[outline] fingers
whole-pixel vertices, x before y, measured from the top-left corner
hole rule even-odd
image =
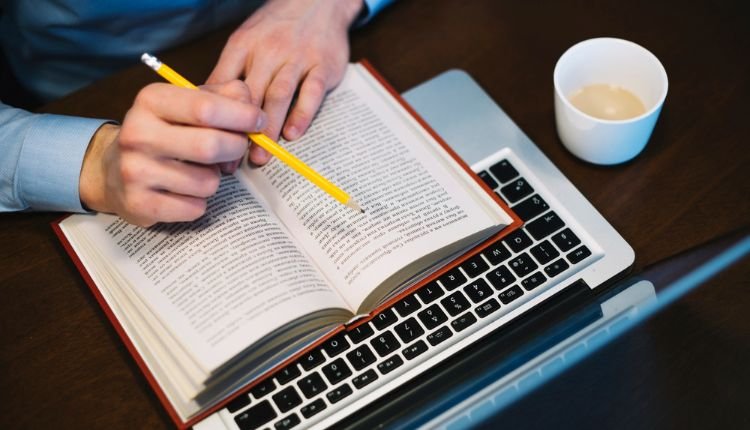
[[[247,132],[257,132],[265,126],[265,114],[249,103],[250,91],[242,81],[233,81],[219,85],[208,85],[201,91],[178,88],[170,85],[154,84],[143,89],[125,118],[114,143],[107,146],[106,156],[98,157],[106,177],[106,201],[99,209],[108,212],[114,212],[130,222],[145,226],[158,222],[189,221],[199,217],[206,211],[206,199],[217,192],[220,180],[220,163],[227,163],[223,170],[233,170],[248,148]]]
[[[205,166],[174,160],[159,160],[151,158],[139,153],[131,153],[121,159],[120,172],[124,188],[129,189],[144,188],[192,197],[207,198],[213,195],[218,190],[220,179],[219,169],[215,165]]]
[[[159,222],[190,221],[202,216],[206,209],[206,199],[217,192],[220,182],[219,167],[197,165],[176,160],[161,160],[152,158],[135,151],[125,151],[120,153],[116,180],[119,199],[117,213],[131,223],[146,226]]]
[[[177,222],[192,221],[199,218],[205,213],[207,206],[205,199],[146,189],[129,194],[122,207],[116,212],[129,223],[145,227],[149,227],[159,222]]]
[[[235,79],[219,84],[212,84],[210,83],[200,86],[201,90],[210,92],[224,96],[248,104],[252,103],[251,91],[245,82],[241,80]]]
[[[214,129],[168,124],[163,122],[146,112],[136,110],[128,113],[126,118],[128,126],[123,128],[120,134],[120,143],[123,148],[141,152],[159,158],[171,158],[203,164],[211,164],[236,160],[244,154],[247,148],[247,135]]]
[[[303,72],[301,65],[294,63],[285,63],[272,77],[269,73],[273,73],[273,67],[267,65],[263,68],[255,68],[247,78],[254,98],[254,104],[258,99],[255,94],[263,94],[262,100],[263,108],[267,115],[267,124],[263,131],[267,135],[274,140],[278,140],[285,119]],[[258,165],[264,165],[270,158],[270,154],[256,144],[252,144],[249,153],[250,161]]]
[[[299,94],[294,106],[287,119],[284,127],[283,134],[286,139],[291,140],[297,139],[306,131],[315,115],[322,103],[327,91],[326,76],[324,72],[319,68],[315,68],[308,73],[303,82],[300,88]]]
[[[263,108],[267,115],[268,121],[264,130],[268,136],[277,141],[294,95],[298,87],[303,71],[300,66],[290,63],[286,63],[278,72],[274,77],[266,90],[263,104]]]
[[[252,103],[251,93],[250,90],[243,80],[233,80],[223,84],[207,84],[200,87],[203,90],[212,92],[246,103]],[[236,160],[228,162],[220,162],[218,165],[222,173],[231,174],[235,172],[239,166],[241,158],[236,159]]]
[[[253,132],[262,129],[266,120],[265,116],[259,108],[250,104],[207,91],[199,91],[182,88],[167,84],[151,84],[140,91],[133,106],[145,108],[166,122],[183,124],[241,132]]]

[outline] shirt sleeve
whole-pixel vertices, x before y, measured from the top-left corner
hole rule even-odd
[[[0,103],[0,196],[0,211],[16,211],[23,210],[85,212],[79,197],[79,180],[84,154],[93,135],[107,120],[83,118],[48,114],[35,114]]]
[[[396,0],[364,0],[364,6],[363,11],[359,19],[356,21],[355,26],[359,26],[364,24],[369,21],[378,13],[384,8]]]

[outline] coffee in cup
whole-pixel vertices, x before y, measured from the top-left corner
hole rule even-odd
[[[631,159],[641,152],[648,141],[666,96],[668,85],[666,72],[657,58],[649,51],[633,42],[612,38],[597,38],[581,42],[568,49],[557,62],[553,76],[555,91],[555,112],[558,135],[567,149],[580,158],[593,163],[606,165],[622,163]]]

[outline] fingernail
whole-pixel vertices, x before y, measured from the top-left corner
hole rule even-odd
[[[266,117],[265,113],[261,111],[257,117],[257,120],[255,130],[258,131],[262,130],[265,127],[266,123]]]
[[[298,138],[299,136],[299,131],[297,127],[295,126],[290,126],[286,128],[286,137],[290,140],[294,140]]]
[[[267,151],[260,147],[254,145],[250,151],[250,158],[253,163],[257,165],[262,165],[268,162],[270,155]]]

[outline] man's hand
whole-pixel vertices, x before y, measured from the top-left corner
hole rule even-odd
[[[217,191],[222,171],[229,173],[235,170],[248,145],[246,133],[259,131],[266,126],[266,116],[258,107],[250,103],[250,91],[242,81],[235,80],[219,85],[208,85],[198,91],[161,83],[149,85],[139,92],[121,127],[106,124],[94,136],[85,156],[80,178],[79,191],[83,204],[93,210],[118,214],[128,222],[143,226],[149,226],[157,222],[191,221],[200,217],[206,211],[206,199]]]
[[[363,6],[363,0],[271,0],[258,10],[231,35],[209,79],[208,83],[219,83],[243,77],[249,87],[253,104],[261,106],[268,116],[268,123],[264,132],[275,141],[283,131],[285,139],[294,140],[305,132],[321,104],[326,93],[338,84],[342,78],[349,58],[348,29]],[[253,144],[250,151],[250,160],[257,164],[262,164],[268,161],[270,154]],[[289,108],[296,91],[298,95],[293,107]]]

